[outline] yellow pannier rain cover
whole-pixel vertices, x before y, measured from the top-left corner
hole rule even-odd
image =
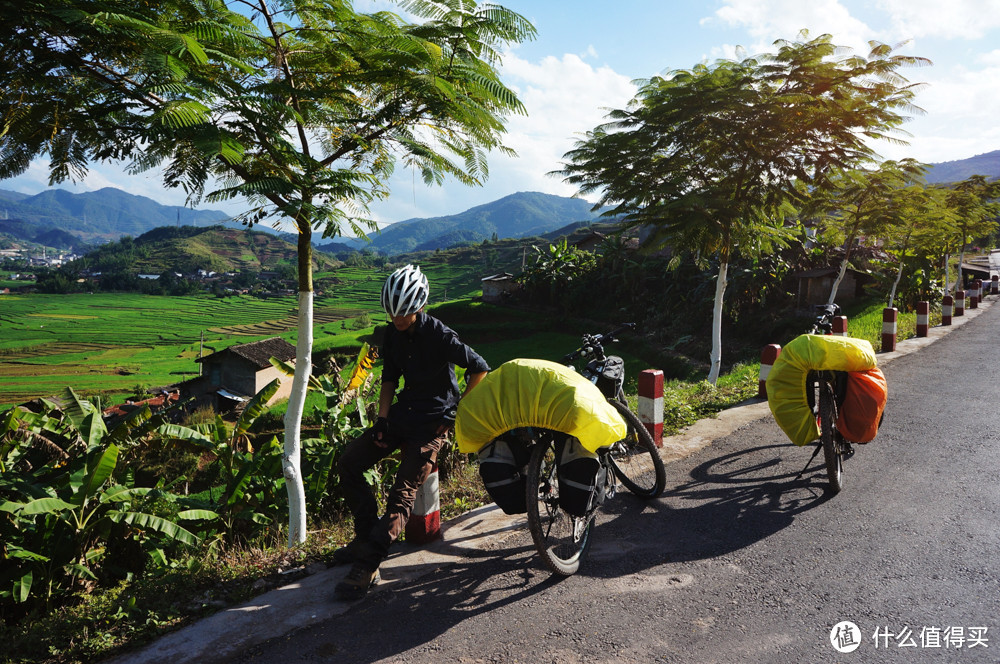
[[[779,426],[794,444],[802,446],[819,437],[816,419],[808,403],[806,390],[807,374],[811,370],[863,371],[876,367],[876,357],[871,343],[865,340],[839,336],[803,334],[782,348],[766,379],[766,388],[769,407]]]
[[[513,429],[524,427],[538,427],[559,431],[578,438],[584,448],[592,452],[623,439],[627,433],[625,421],[594,384],[570,368],[550,361],[531,359],[516,359],[505,363],[491,372],[461,400],[458,407],[455,429],[459,452],[475,453],[498,436]]]

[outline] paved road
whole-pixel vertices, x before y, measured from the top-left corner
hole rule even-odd
[[[992,348],[1000,323],[1000,307],[991,307],[921,351],[898,357],[884,367],[890,390],[886,419],[877,439],[848,462],[843,493],[828,497],[820,455],[801,481],[795,479],[812,451],[790,445],[766,411],[706,447],[667,466],[667,495],[647,505],[628,496],[614,501],[596,528],[594,549],[576,576],[558,581],[542,569],[524,532],[515,530],[428,573],[409,578],[294,633],[252,646],[224,659],[231,662],[346,662],[453,663],[758,662],[1000,662],[1000,530],[996,522],[1000,497],[1000,410],[995,407],[1000,370]],[[840,655],[830,642],[831,629],[847,619],[859,630],[842,633],[861,643],[856,651]]]

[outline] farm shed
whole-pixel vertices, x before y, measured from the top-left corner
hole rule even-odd
[[[220,412],[233,409],[252,397],[275,378],[285,378],[283,374],[269,363],[272,357],[284,362],[294,363],[296,348],[279,336],[251,343],[235,345],[195,360],[202,364],[202,377],[188,382],[187,388],[193,393],[189,395],[201,401],[205,396],[212,395],[216,410]],[[288,397],[291,390],[291,380],[284,380],[269,403]]]
[[[804,309],[817,304],[824,304],[828,302],[832,287],[840,271],[839,267],[832,266],[797,272],[793,275],[798,279],[798,293],[796,307]],[[863,295],[863,288],[870,278],[868,274],[848,268],[838,288],[836,299],[838,303],[852,300]]]
[[[514,279],[513,274],[506,272],[482,278],[481,282],[483,295],[482,300],[486,302],[499,302],[507,295],[517,289],[518,285]]]

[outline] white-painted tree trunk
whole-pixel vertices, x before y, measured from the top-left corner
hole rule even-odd
[[[303,543],[306,538],[306,511],[304,483],[301,471],[301,424],[309,378],[311,374],[311,351],[313,343],[313,291],[299,291],[298,334],[296,349],[296,361],[292,387],[284,420],[285,429],[284,452],[282,462],[282,468],[288,494],[289,516],[288,546],[293,546]]]
[[[715,386],[721,372],[721,332],[722,314],[728,267],[728,262],[720,262],[719,271],[717,281],[713,311],[711,365],[708,377],[708,382]]]
[[[950,254],[945,253],[944,258],[944,283],[945,293],[950,293],[951,291],[949,281],[949,275],[950,271],[949,266],[949,262]]]
[[[963,233],[962,241],[962,245],[960,249],[960,254],[957,269],[957,275],[955,285],[955,291],[961,289],[962,279],[963,274],[962,269],[962,265],[964,261],[964,247],[966,243],[966,237]]]
[[[903,270],[903,262],[901,259],[897,275],[892,287],[889,297],[888,302],[888,308],[893,308],[895,295],[897,291],[898,285],[900,281]]]
[[[839,287],[846,273],[849,261],[847,255],[843,260],[837,277],[831,287],[831,292],[827,304],[834,304]]]

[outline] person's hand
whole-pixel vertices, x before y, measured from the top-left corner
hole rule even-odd
[[[387,418],[383,417],[378,417],[371,428],[373,441],[378,447],[386,447],[387,443],[382,439],[388,434],[389,424]]]

